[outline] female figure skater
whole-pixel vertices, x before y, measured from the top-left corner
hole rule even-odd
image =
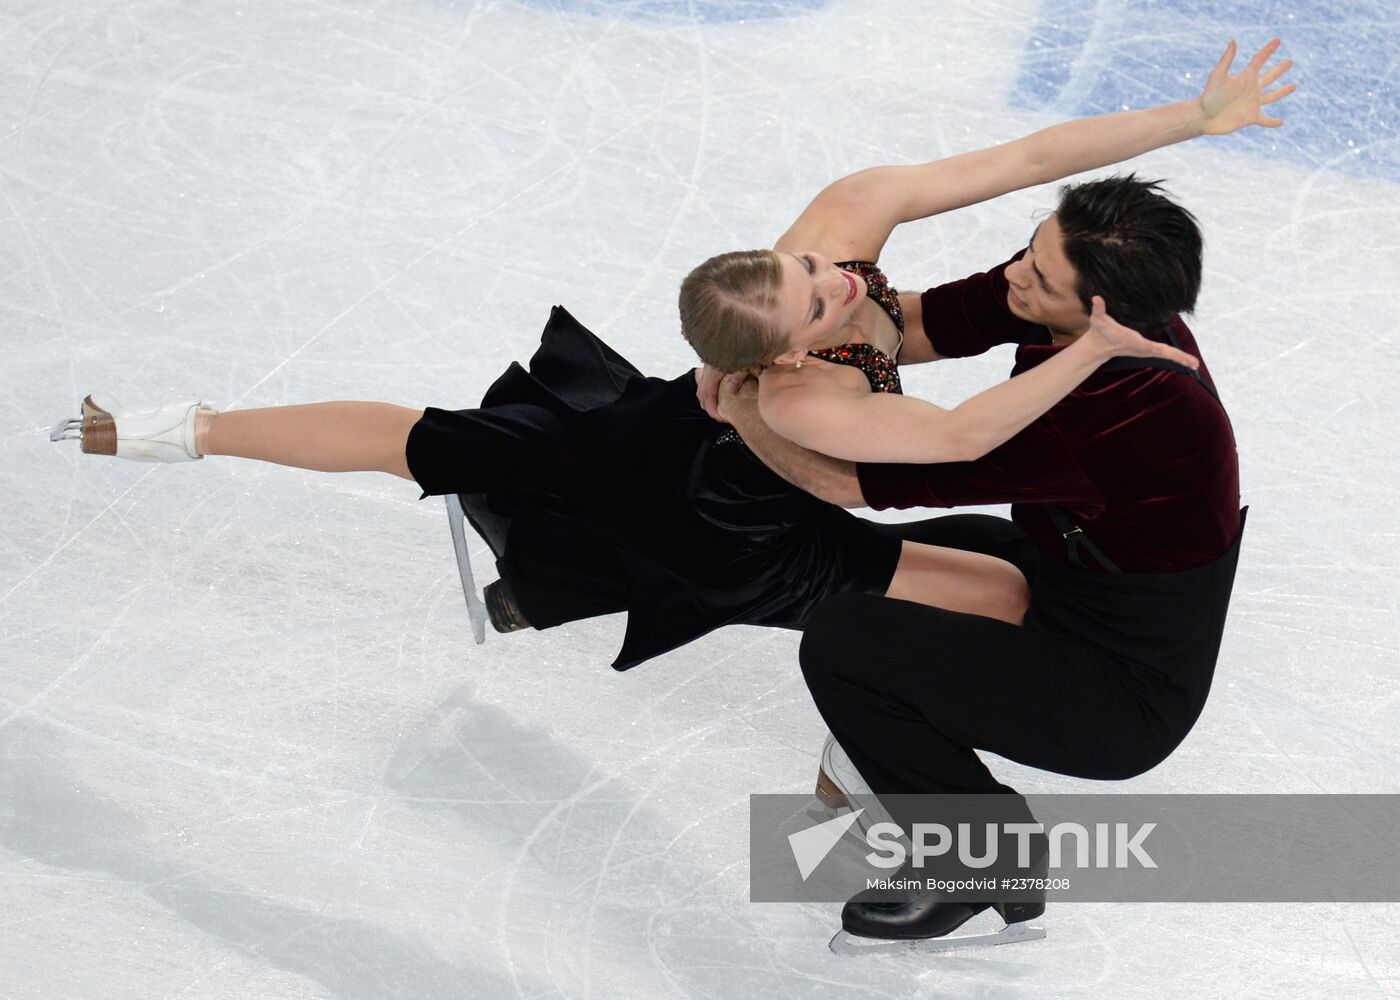
[[[52,438],[81,437],[84,452],[161,462],[231,455],[320,471],[381,471],[416,481],[426,495],[457,495],[496,553],[503,580],[487,590],[494,624],[504,632],[528,622],[538,628],[617,609],[629,611],[627,634],[614,666],[625,669],[725,624],[743,623],[800,627],[813,607],[840,591],[875,593],[1020,622],[1029,604],[1026,582],[1012,565],[988,556],[907,542],[788,486],[700,408],[694,372],[669,381],[645,377],[556,306],[528,371],[512,364],[473,411],[419,410],[375,402],[333,402],[219,413],[194,401],[136,413],[96,393],[84,401],[82,417],[55,428]],[[762,412],[774,429],[805,446],[852,460],[930,462],[975,459],[1013,436],[1113,356],[1159,357],[1195,368],[1196,359],[1114,322],[1096,299],[1089,332],[1052,360],[948,410],[900,395],[896,364],[933,360],[915,296],[897,295],[874,263],[893,226],[1127,158],[1187,138],[1276,123],[1260,110],[1293,89],[1266,90],[1289,68],[1287,61],[1260,75],[1277,41],[1231,77],[1232,42],[1197,100],[1062,124],[1005,145],[915,167],[882,167],[849,176],[822,191],[772,250],[722,255],[696,268],[681,290],[682,329],[707,366],[706,383],[722,372],[759,371]]]

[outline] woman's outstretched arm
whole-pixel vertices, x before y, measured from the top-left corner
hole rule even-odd
[[[1263,110],[1295,90],[1293,83],[1269,90],[1292,65],[1289,59],[1264,70],[1280,43],[1277,38],[1258,52],[1241,73],[1229,74],[1237,50],[1233,40],[1209,76],[1202,94],[1197,98],[1148,109],[1090,117],[1060,124],[1005,144],[920,165],[874,167],[843,178],[824,189],[776,244],[777,249],[818,250],[837,259],[877,259],[894,226],[973,204],[1007,193],[1126,160],[1157,148],[1206,134],[1224,135],[1252,125],[1276,128],[1284,123]]]
[[[848,371],[798,371],[793,369],[759,380],[759,408],[764,421],[773,431],[804,448],[837,458],[863,462],[934,463],[976,460],[1010,439],[1057,403],[1112,356],[1158,357],[1196,370],[1200,360],[1176,348],[1146,339],[1108,317],[1102,297],[1094,296],[1089,330],[1048,360],[1023,373],[979,393],[950,410],[913,397],[869,391],[864,379],[847,378]],[[844,378],[839,389],[830,379]]]

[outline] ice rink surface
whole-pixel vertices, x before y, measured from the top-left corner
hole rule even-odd
[[[225,408],[353,398],[468,407],[510,360],[527,358],[552,303],[562,303],[645,371],[671,376],[693,363],[674,314],[679,278],[712,252],[769,245],[822,184],[867,164],[927,160],[1013,138],[1068,116],[1192,96],[1230,35],[1249,51],[1280,33],[1299,66],[1285,130],[1178,145],[1139,160],[1200,216],[1207,238],[1207,280],[1194,325],[1235,423],[1251,523],[1212,699],[1187,742],[1157,770],[1119,786],[1077,781],[992,761],[1021,790],[1400,792],[1400,434],[1400,143],[1400,18],[1390,0],[1181,0],[678,2],[7,0],[0,7],[0,494],[0,998],[471,998],[1400,997],[1400,905],[1057,905],[1044,942],[918,958],[840,959],[826,951],[840,907],[748,903],[747,795],[809,790],[824,731],[799,675],[793,633],[734,627],[623,675],[610,670],[621,619],[471,643],[441,504],[388,477],[322,475],[222,460],[160,468],[88,458],[46,435],[92,389],[151,403],[198,396]],[[882,260],[896,286],[919,287],[987,268],[1019,248],[1055,193],[1047,186],[905,229]],[[950,404],[1005,375],[1009,353],[910,373],[909,391]]]

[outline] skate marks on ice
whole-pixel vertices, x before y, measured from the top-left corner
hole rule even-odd
[[[563,994],[634,996],[733,996],[741,974],[745,996],[849,997],[852,990],[877,989],[888,998],[928,996],[928,983],[918,979],[932,970],[915,957],[904,973],[883,962],[853,963],[829,954],[826,944],[839,925],[839,906],[765,907],[748,904],[748,790],[712,747],[737,734],[710,721],[684,720],[668,734],[643,742],[631,760],[601,751],[595,758],[574,751],[552,736],[553,724],[526,725],[508,710],[480,703],[465,689],[446,699],[436,711],[409,724],[385,767],[384,785],[395,799],[474,845],[477,870],[463,885],[462,905],[475,911],[511,970],[548,966]],[[982,980],[1009,984],[1034,973],[1034,956],[997,955],[977,957]],[[734,716],[767,711],[735,698]],[[687,681],[665,682],[666,696]]]
[[[1046,0],[1040,7],[1036,28],[1022,60],[1011,104],[1073,117],[1150,106],[1181,94],[1184,81],[1200,82],[1219,56],[1222,39],[1236,35],[1245,49],[1276,34],[1284,38],[1286,55],[1297,63],[1300,89],[1280,115],[1287,122],[1284,130],[1251,130],[1229,138],[1225,145],[1270,160],[1375,180],[1400,181],[1400,74],[1392,41],[1400,27],[1400,9],[1390,0],[1331,0],[1326,5],[1301,4],[1287,0],[1182,0],[1169,4],[1145,0]]]
[[[127,760],[128,785],[107,770],[128,757],[128,749],[60,724],[20,722],[0,732],[0,844],[6,859],[0,882],[28,878],[69,883],[57,905],[24,905],[0,920],[10,941],[65,938],[98,955],[109,935],[92,933],[92,914],[116,913],[122,924],[151,924],[154,943],[136,948],[137,933],[112,941],[112,959],[40,973],[58,990],[134,961],[141,970],[127,981],[149,994],[198,977],[208,990],[236,974],[306,978],[333,995],[366,1000],[386,996],[480,997],[593,995],[605,981],[627,996],[732,994],[735,970],[777,995],[801,987],[804,996],[836,997],[888,980],[890,969],[875,962],[832,971],[831,983],[809,981],[813,964],[840,963],[823,948],[839,918],[836,906],[778,910],[747,905],[745,794],[717,806],[712,788],[676,793],[677,769],[692,763],[710,727],[687,727],[612,774],[559,743],[545,727],[523,725],[502,709],[477,703],[464,689],[419,718],[404,720],[401,740],[387,749],[381,781],[357,767],[365,782],[325,789],[296,779],[297,763],[283,760],[274,780],[287,786],[269,794],[263,768],[241,774],[187,773],[153,785],[151,771],[200,771],[188,761]],[[323,839],[301,838],[307,823],[277,821],[288,800],[334,819]],[[1004,982],[1033,970],[994,962],[982,971]],[[206,801],[182,802],[186,779],[208,789]],[[431,941],[414,931],[409,909],[418,923],[435,924]],[[881,987],[891,997],[927,995],[913,980],[908,993]],[[381,900],[401,897],[397,912]]]
[[[691,23],[728,23],[791,17],[811,12],[829,4],[832,0],[519,0],[529,6],[553,13],[594,16],[625,20]]]
[[[336,997],[372,1000],[398,995],[451,998],[505,997],[511,984],[498,972],[472,962],[445,959],[426,943],[369,921],[329,914],[336,901],[333,889],[318,905],[296,906],[277,900],[274,893],[232,883],[208,872],[215,865],[183,860],[152,842],[153,823],[119,808],[79,777],[66,762],[61,732],[38,725],[0,731],[0,846],[47,869],[98,874],[112,880],[111,895],[126,895],[133,889],[229,950],[255,962],[315,981]],[[20,923],[65,915],[50,913],[0,919],[0,929],[12,937]],[[533,980],[515,984],[531,995],[547,994],[546,984]],[[58,968],[49,974],[51,984],[62,990],[64,971]],[[464,947],[459,956],[470,956],[473,950]]]

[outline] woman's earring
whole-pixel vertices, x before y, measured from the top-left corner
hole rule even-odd
[[[795,362],[795,368],[800,370],[803,365],[803,361],[799,360]]]

